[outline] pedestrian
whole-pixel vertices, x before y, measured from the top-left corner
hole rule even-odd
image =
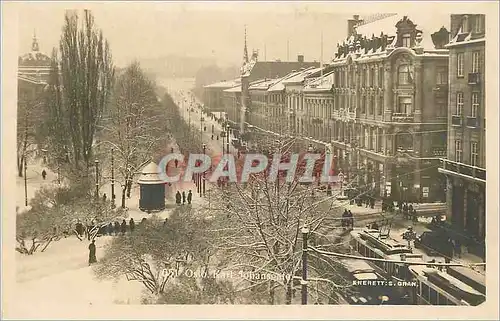
[[[76,230],[77,235],[79,238],[83,236],[84,232],[83,224],[81,223],[79,219],[78,218],[75,228],[75,232]]]
[[[103,197],[103,202],[106,202],[107,198],[106,192],[105,194],[104,192],[102,199]]]
[[[114,223],[110,222],[107,227],[108,235],[112,236],[113,235],[114,227],[113,229],[113,224]]]
[[[132,217],[129,222],[130,230],[132,232],[134,232],[135,227],[135,223]]]
[[[124,218],[123,221],[122,221],[120,230],[122,235],[124,235],[126,231],[127,227],[127,224]]]
[[[176,159],[174,160],[175,168],[179,167],[178,166],[178,160]]]
[[[214,138],[214,134],[211,134],[211,140],[215,139]]]
[[[348,224],[348,213],[347,209],[345,209],[342,215],[341,225],[344,229],[345,231],[345,229]]]
[[[188,204],[191,204],[192,200],[192,192],[193,191],[189,190],[187,197]]]
[[[219,135],[217,135],[216,138],[216,140],[219,140]]]
[[[164,222],[163,223],[164,228],[166,226],[168,222],[168,218],[165,218]]]
[[[174,151],[174,148],[172,146],[171,148],[171,152],[173,155]]]
[[[118,235],[120,231],[120,223],[117,221],[115,221],[114,226],[114,231],[115,235]]]
[[[47,173],[46,173],[45,169],[44,171],[43,169],[41,174],[44,181],[46,178]]]
[[[179,205],[181,204],[181,197],[182,197],[179,191],[178,190],[175,197],[176,199],[176,204]]]
[[[182,193],[182,204],[184,205],[186,202],[186,194],[184,190]]]
[[[97,262],[96,256],[96,252],[95,239],[94,241],[93,239],[88,248],[89,250],[89,258],[88,262],[89,266],[92,264]]]
[[[353,229],[354,225],[354,220],[353,215],[351,211],[352,210],[348,210],[348,213],[349,221],[351,229]]]

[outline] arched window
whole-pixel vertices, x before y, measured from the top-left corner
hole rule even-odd
[[[404,152],[409,152],[413,151],[413,138],[411,134],[407,132],[401,132],[396,135],[396,147],[397,151]]]
[[[412,78],[411,73],[410,66],[406,64],[399,66],[398,71],[398,81],[399,85],[404,85],[411,84],[412,82]]]

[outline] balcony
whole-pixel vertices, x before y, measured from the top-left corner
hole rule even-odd
[[[469,73],[468,76],[468,84],[472,85],[476,85],[480,83],[480,74],[476,72],[477,73]]]
[[[446,147],[434,147],[432,150],[432,156],[435,157],[446,157],[447,153]]]
[[[446,175],[450,175],[477,182],[485,184],[486,182],[486,169],[478,167],[456,162],[446,159],[441,159],[442,163],[442,167],[439,168],[438,171]]]
[[[451,122],[452,126],[462,126],[462,116],[460,115],[452,115]]]
[[[479,119],[476,117],[469,117],[471,116],[467,117],[466,122],[467,127],[479,128]]]
[[[413,119],[413,115],[404,113],[393,113],[392,116],[392,121],[395,122],[400,122],[404,123],[413,122],[414,118]]]

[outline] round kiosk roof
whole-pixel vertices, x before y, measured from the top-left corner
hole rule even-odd
[[[142,185],[153,185],[164,184],[163,180],[161,180],[159,176],[160,170],[157,164],[153,162],[151,162],[143,168],[142,172],[141,170],[141,175],[137,182]]]

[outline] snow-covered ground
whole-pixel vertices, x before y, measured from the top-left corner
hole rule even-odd
[[[88,242],[79,240],[74,237],[70,237],[54,243],[50,245],[46,252],[38,252],[31,256],[16,253],[16,264],[17,292],[24,297],[36,298],[40,301],[62,304],[140,304],[141,292],[143,288],[141,284],[121,279],[117,281],[107,280],[102,281],[96,279],[92,270],[88,265]],[[103,253],[103,247],[110,237],[99,237],[96,242],[98,261]]]

